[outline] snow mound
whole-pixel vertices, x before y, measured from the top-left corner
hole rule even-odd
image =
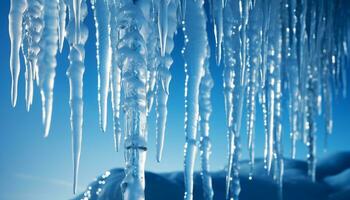
[[[343,152],[327,156],[320,160],[317,169],[317,180],[314,184],[307,176],[307,165],[305,161],[285,159],[285,169],[283,195],[283,200],[293,200],[297,199],[310,200],[350,200],[350,152]],[[258,200],[262,199],[277,200],[278,196],[277,186],[274,182],[271,176],[267,175],[263,163],[262,159],[257,159],[253,179],[249,181],[249,166],[247,161],[241,161],[241,174],[240,178],[242,190],[240,196],[240,200]],[[173,200],[183,199],[184,187],[184,178],[182,172],[156,174],[150,172],[146,172],[146,184],[145,195],[147,200],[158,200],[162,199]],[[105,200],[109,199],[122,200],[121,191],[119,186],[124,176],[124,169],[114,169],[104,174],[91,183],[86,191],[73,199],[76,200],[84,199],[99,200]],[[213,199],[218,200],[225,199],[225,179],[226,171],[212,172],[213,186],[215,194]],[[194,189],[194,199],[198,200],[202,200],[202,186],[200,173],[196,173],[194,177],[195,186]]]

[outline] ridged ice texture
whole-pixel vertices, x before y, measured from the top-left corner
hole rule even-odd
[[[261,7],[262,0],[257,0],[251,11],[250,18],[250,22],[247,29],[248,31],[248,36],[249,40],[248,45],[248,57],[247,80],[247,90],[246,111],[247,125],[248,145],[249,159],[249,163],[250,167],[249,178],[251,179],[253,175],[255,154],[255,146],[254,142],[255,138],[255,131],[256,109],[256,101],[258,86],[258,74],[261,63],[262,28],[263,21],[261,19],[262,14]]]
[[[11,44],[10,65],[11,77],[12,81],[11,88],[11,98],[12,106],[14,107],[16,106],[17,98],[18,82],[20,70],[20,63],[19,54],[20,48],[22,41],[22,17],[27,7],[27,1],[25,0],[11,0],[11,5],[9,15],[9,33]]]
[[[67,71],[67,75],[69,80],[70,88],[70,104],[71,114],[70,118],[71,122],[72,144],[73,164],[74,181],[73,182],[73,192],[75,193],[77,188],[78,180],[78,174],[80,158],[83,129],[83,77],[85,69],[84,61],[85,57],[85,51],[84,46],[86,41],[88,37],[88,30],[83,22],[87,14],[87,6],[85,1],[82,1],[81,8],[80,16],[79,18],[80,22],[79,26],[81,30],[78,34],[79,40],[75,40],[76,33],[75,18],[72,1],[68,2],[69,12],[69,21],[67,29],[67,37],[69,44],[70,48],[69,59],[70,63],[69,67]]]
[[[226,121],[228,129],[228,165],[226,179],[226,199],[232,198],[238,200],[241,189],[239,175],[239,160],[241,155],[240,132],[242,112],[243,100],[242,95],[244,90],[241,84],[241,56],[239,48],[241,46],[240,37],[240,30],[241,18],[239,12],[239,1],[228,1],[224,10],[224,60],[223,83],[224,93],[225,99]]]
[[[119,40],[119,36],[117,24],[118,8],[117,1],[111,0],[109,5],[110,15],[111,16],[110,21],[110,36],[112,52],[112,66],[110,75],[111,93],[111,97],[113,113],[114,146],[116,151],[119,151],[121,142],[121,133],[122,135],[121,128],[120,120],[121,96],[121,63],[118,62],[117,45]]]
[[[144,200],[145,179],[144,175],[147,147],[147,108],[146,95],[147,73],[147,53],[146,44],[144,38],[146,37],[141,30],[147,26],[144,18],[144,14],[141,9],[151,5],[149,1],[139,2],[139,5],[134,5],[134,3],[129,1],[122,1],[121,7],[118,11],[118,19],[117,24],[120,35],[120,39],[117,45],[118,51],[118,59],[122,64],[122,85],[124,93],[124,98],[125,138],[125,160],[126,164],[125,171],[125,176],[121,185],[124,200]]]
[[[184,199],[189,200],[193,200],[193,180],[194,166],[197,150],[196,140],[197,136],[199,115],[199,88],[201,79],[204,74],[204,68],[205,60],[208,52],[208,39],[206,33],[206,25],[207,19],[203,8],[204,0],[188,0],[186,6],[186,15],[184,25],[185,49],[184,53],[185,65],[185,72],[186,76],[185,85],[185,127],[186,141],[184,149],[185,158],[184,165],[185,187],[185,192]]]
[[[47,137],[49,133],[51,122],[52,111],[53,103],[53,95],[54,81],[56,73],[55,69],[57,65],[56,56],[58,48],[58,43],[59,37],[58,32],[59,22],[58,18],[59,14],[58,7],[58,0],[44,0],[44,21],[45,21],[41,40],[40,41],[40,48],[38,64],[38,79],[41,96],[42,104],[42,117],[44,128],[44,136]]]
[[[169,15],[163,16],[167,22],[167,32],[165,40],[166,40],[165,44],[166,44],[163,57],[160,58],[160,65],[158,66],[157,79],[157,88],[156,111],[156,120],[157,126],[156,130],[157,142],[156,148],[157,146],[156,157],[158,162],[160,162],[162,158],[162,154],[164,145],[164,141],[166,128],[167,116],[168,111],[167,108],[167,104],[169,93],[169,87],[171,76],[170,68],[173,62],[171,55],[174,47],[174,35],[176,31],[177,25],[177,4],[175,0],[171,0],[168,5],[167,11]],[[166,28],[159,28],[162,30]]]
[[[33,89],[34,91],[33,82],[37,72],[37,68],[38,54],[40,50],[39,42],[41,38],[43,27],[43,4],[41,0],[28,0],[28,7],[23,17],[23,35],[22,50],[24,57],[26,70],[25,73],[25,92],[26,108],[28,112],[33,102]]]
[[[98,83],[98,95],[99,113],[99,117],[100,127],[104,133],[107,127],[107,108],[109,88],[110,79],[111,63],[111,55],[112,53],[110,37],[110,16],[109,9],[108,0],[91,0],[92,8],[94,12],[95,25],[96,29],[96,37],[97,59]]]
[[[62,52],[64,43],[64,40],[66,32],[66,18],[67,6],[65,2],[65,0],[59,0],[59,51]]]
[[[211,95],[211,91],[214,85],[214,84],[209,68],[209,54],[205,62],[205,73],[202,79],[200,84],[199,103],[199,111],[200,119],[199,123],[200,139],[200,145],[201,167],[201,171],[203,194],[203,198],[206,200],[213,200],[214,192],[212,186],[212,179],[210,173],[210,165],[209,160],[210,162],[211,148],[211,141],[209,136],[210,130],[209,131],[210,126],[209,122],[210,120],[210,116],[212,112]]]

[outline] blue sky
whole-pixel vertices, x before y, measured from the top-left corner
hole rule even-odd
[[[8,21],[9,1],[2,1],[0,8],[0,37],[2,41],[0,51],[0,170],[0,199],[12,200],[29,199],[67,199],[72,196],[72,175],[71,136],[69,124],[69,84],[65,72],[68,66],[67,58],[68,52],[67,43],[65,45],[63,53],[57,57],[58,63],[54,94],[54,104],[51,130],[49,138],[44,139],[41,124],[41,103],[38,91],[36,87],[33,107],[29,113],[25,111],[24,90],[24,66],[22,65],[19,83],[19,95],[17,107],[12,109],[10,99],[10,73],[9,69],[10,43],[8,33]],[[113,146],[112,123],[111,105],[110,104],[108,127],[107,133],[102,133],[98,127],[97,88],[95,33],[91,13],[89,13],[86,22],[90,31],[90,36],[86,45],[86,67],[84,81],[85,106],[84,111],[84,132],[79,181],[79,191],[83,190],[96,176],[111,168],[124,166],[123,153],[115,153]],[[179,52],[182,46],[181,34],[175,38],[176,47],[173,54],[174,64],[171,69],[173,77],[170,87],[168,122],[163,161],[159,165],[155,160],[154,112],[149,123],[149,149],[146,169],[157,172],[181,170],[183,165],[184,125],[184,77],[183,62]],[[216,66],[212,56],[210,68],[215,82],[212,96],[213,110],[211,122],[211,133],[213,148],[211,163],[213,171],[222,169],[226,163],[227,154],[226,133],[224,114],[224,105],[221,76],[223,66]],[[329,141],[329,152],[349,150],[350,135],[347,130],[350,117],[350,99],[334,97],[334,134]],[[257,112],[256,143],[256,157],[262,157],[263,145],[262,119],[259,107]],[[289,155],[290,145],[288,130],[287,117],[284,117],[284,149],[285,155]],[[319,155],[322,156],[323,134],[322,122],[318,131],[318,143]],[[306,158],[306,151],[304,145],[299,142],[297,156],[301,159]],[[247,158],[245,134],[242,134],[243,158]],[[213,49],[213,35],[210,30],[209,35],[211,45]],[[197,170],[199,163],[197,159]],[[287,112],[284,107],[283,112]]]

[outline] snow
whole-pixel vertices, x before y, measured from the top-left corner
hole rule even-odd
[[[326,181],[319,180],[313,183],[307,176],[307,162],[299,160],[285,159],[285,169],[283,194],[284,200],[304,199],[311,200],[344,200],[350,198],[349,185],[348,180],[349,176],[350,165],[345,168],[336,174],[325,177]],[[278,200],[277,195],[278,187],[271,177],[267,175],[264,165],[263,159],[255,159],[254,178],[249,180],[250,165],[248,161],[241,161],[240,175],[242,188],[240,195],[240,199],[245,200],[262,199],[260,198]],[[147,199],[152,200],[163,199],[176,200],[182,198],[184,180],[181,172],[166,173],[158,174],[150,172],[146,172],[146,187],[145,194]],[[89,186],[91,195],[90,200],[113,199],[121,199],[120,190],[118,186],[123,176],[123,171],[120,169],[109,170],[110,176],[104,180],[101,176]],[[225,171],[211,172],[213,180],[214,200],[225,199]],[[349,152],[345,153],[339,153],[331,155],[320,160],[320,163],[325,163],[317,165],[317,169],[327,169],[327,163],[329,163],[329,159],[335,159],[350,160]],[[199,200],[204,199],[200,177],[200,173],[195,173],[194,178],[195,182],[194,189],[194,198]],[[332,162],[333,167],[341,168],[342,162]],[[94,195],[98,188],[102,189],[100,195]],[[84,193],[73,199],[83,199]],[[105,181],[104,185],[98,184],[101,180]],[[330,172],[333,170],[329,168]]]

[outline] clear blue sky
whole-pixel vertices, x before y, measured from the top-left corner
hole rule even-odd
[[[34,103],[30,113],[25,112],[24,89],[24,68],[22,64],[19,86],[19,97],[16,109],[11,108],[10,95],[10,73],[9,69],[10,43],[8,33],[8,22],[9,0],[1,1],[0,8],[0,36],[1,40],[0,55],[0,175],[0,199],[12,200],[31,199],[39,200],[44,199],[67,199],[72,196],[72,185],[71,134],[69,124],[69,84],[65,72],[68,66],[67,58],[68,50],[66,43],[63,53],[57,57],[58,63],[54,94],[54,104],[51,131],[48,139],[44,139],[41,124],[41,104],[38,90],[35,90]],[[90,36],[86,46],[86,64],[84,88],[85,101],[84,114],[84,132],[79,181],[79,191],[83,190],[96,176],[111,168],[124,166],[123,153],[115,153],[113,143],[111,109],[109,110],[108,133],[101,133],[98,127],[96,55],[95,44],[95,34],[92,16],[90,12],[86,21],[90,31]],[[170,88],[168,123],[163,162],[158,165],[155,160],[154,112],[149,123],[149,149],[146,169],[157,172],[181,170],[183,165],[184,125],[184,79],[183,62],[179,52],[182,46],[181,37],[177,36],[175,41],[176,47],[173,56],[175,61],[172,70],[173,77]],[[223,94],[222,89],[222,66],[216,66],[213,57],[210,66],[215,82],[212,99],[213,109],[211,128],[213,151],[211,163],[213,171],[222,169],[226,163],[227,149]],[[350,121],[350,99],[335,98],[334,105],[334,133],[329,142],[329,152],[349,150],[350,135],[347,126]],[[256,138],[256,155],[261,158],[263,150],[263,134],[261,112],[259,107],[258,112]],[[290,146],[288,126],[284,116],[284,153],[289,156]],[[322,123],[318,135],[318,141],[319,155],[322,156],[323,134]],[[302,144],[298,144],[298,158],[302,159],[306,158],[306,151]],[[247,158],[245,133],[242,135],[243,158]],[[213,49],[213,33],[209,32],[210,43]],[[199,165],[197,160],[197,170]]]

